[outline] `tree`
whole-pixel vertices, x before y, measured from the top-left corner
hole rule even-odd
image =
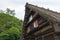
[[[1,12],[0,15],[0,40],[20,40],[21,36],[22,30],[23,21],[21,20],[20,20],[14,16],[10,16],[13,15],[11,13],[13,12],[10,12],[10,8],[9,10],[8,8],[6,12]],[[2,20],[2,18],[3,18],[3,19]]]
[[[4,13],[4,11],[2,10],[0,10],[0,13]]]
[[[8,8],[6,9],[6,13],[12,16],[16,15],[15,14],[15,10],[12,10]]]

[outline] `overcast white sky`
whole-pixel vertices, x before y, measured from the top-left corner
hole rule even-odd
[[[60,12],[60,0],[0,0],[0,10],[4,10],[4,12],[6,8],[11,8],[9,9],[15,10],[16,14],[15,16],[18,18],[23,20],[24,19],[25,9],[24,9],[26,2],[30,3],[31,4],[36,5],[40,7],[49,8],[51,10],[55,11]]]

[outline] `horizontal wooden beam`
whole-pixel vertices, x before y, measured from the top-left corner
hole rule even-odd
[[[27,34],[26,36],[28,36],[38,31],[43,28],[43,27],[48,25],[49,24],[48,21],[47,21],[42,24],[38,26],[40,27],[36,28],[35,28],[28,33]]]

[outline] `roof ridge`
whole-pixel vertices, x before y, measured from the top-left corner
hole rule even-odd
[[[35,5],[32,5],[27,2],[26,5],[29,5],[34,6],[41,9],[49,11],[55,13],[60,14],[60,13],[56,12],[58,11],[53,11],[53,10],[42,8],[44,7],[39,7]]]

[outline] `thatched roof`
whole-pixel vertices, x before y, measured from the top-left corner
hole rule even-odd
[[[60,24],[60,13],[52,11],[52,10],[47,9],[40,7],[36,6],[26,3],[26,7],[27,7],[34,11],[38,13],[42,16],[50,21],[57,22],[59,22]]]

